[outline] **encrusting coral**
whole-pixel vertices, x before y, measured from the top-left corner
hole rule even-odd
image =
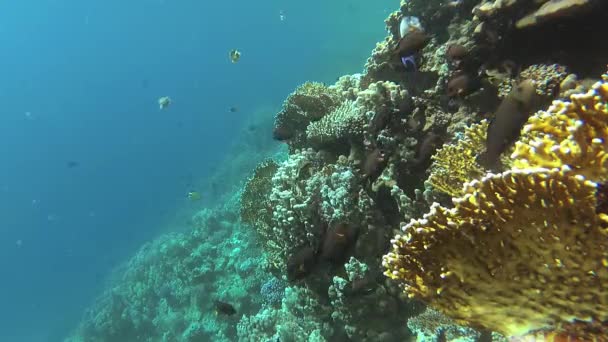
[[[538,330],[554,330],[565,334],[574,333],[565,329],[573,322],[579,322],[576,333],[586,330],[579,325],[595,327],[608,320],[608,297],[602,287],[608,280],[608,210],[602,185],[595,181],[604,181],[607,170],[604,142],[608,131],[608,84],[599,81],[588,94],[573,95],[570,102],[556,102],[547,112],[540,112],[531,118],[516,149],[513,169],[499,174],[491,174],[465,184],[462,195],[453,199],[455,207],[449,210],[434,203],[429,214],[403,227],[403,233],[394,237],[392,250],[383,259],[386,275],[403,283],[405,292],[410,296],[422,299],[460,323],[487,328],[511,336],[523,335]]]

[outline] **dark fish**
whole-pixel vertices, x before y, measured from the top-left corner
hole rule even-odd
[[[234,113],[238,111],[238,108],[236,107],[229,107],[229,112]]]
[[[67,168],[74,168],[79,166],[80,165],[79,162],[75,161],[70,161],[66,162],[66,164]]]
[[[472,76],[467,74],[457,74],[448,81],[447,88],[447,94],[449,97],[466,96],[470,94],[479,89],[481,84],[477,77]]]
[[[230,316],[234,315],[237,312],[233,305],[230,304],[222,301],[216,300],[215,299],[214,303],[216,311],[219,314]]]
[[[294,135],[293,131],[285,127],[279,126],[275,126],[273,130],[273,139],[280,141],[285,141],[291,139]]]
[[[316,263],[316,254],[312,247],[306,246],[300,249],[289,258],[287,264],[287,277],[289,281],[293,281],[302,279],[308,275],[312,270]]]
[[[429,132],[423,139],[419,146],[417,153],[416,159],[414,160],[414,164],[418,166],[423,166],[429,162],[431,157],[442,143],[441,136],[433,132]]]
[[[324,238],[321,253],[321,258],[328,261],[336,263],[343,261],[346,253],[349,248],[355,240],[356,236],[356,230],[345,223],[339,223],[334,226],[329,228],[326,232]]]
[[[363,163],[362,168],[362,172],[367,179],[368,177],[373,179],[377,177],[381,172],[383,170],[386,163],[385,157],[383,151],[378,148],[376,148],[369,153],[366,157]]]
[[[446,56],[451,60],[461,60],[465,58],[467,56],[468,52],[467,48],[459,44],[452,44],[450,45],[449,45],[446,51]]]
[[[394,52],[400,57],[408,57],[413,55],[423,49],[429,42],[431,37],[423,31],[418,29],[414,29],[401,38]]]
[[[510,93],[505,97],[497,109],[493,119],[490,123],[487,131],[486,150],[478,156],[477,161],[480,165],[488,169],[496,169],[499,165],[500,155],[512,145],[520,137],[520,132],[528,118],[538,105],[538,97],[536,93],[534,83],[529,80],[525,80],[512,89]]]
[[[349,286],[345,287],[344,291],[344,295],[348,297],[363,296],[369,294],[376,288],[377,284],[371,276],[368,275],[362,278],[358,278],[350,282]]]
[[[447,342],[446,331],[448,329],[442,328],[437,335],[436,341],[439,342]]]

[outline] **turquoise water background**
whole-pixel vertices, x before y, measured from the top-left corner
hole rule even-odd
[[[3,272],[0,295],[0,340],[17,342],[58,341],[77,325],[84,309],[103,288],[109,272],[128,257],[143,243],[170,229],[188,229],[179,225],[188,214],[217,200],[219,194],[203,194],[203,201],[194,204],[187,201],[186,193],[201,186],[222,164],[230,162],[235,140],[254,114],[272,117],[284,99],[296,86],[308,80],[332,83],[339,75],[360,72],[375,43],[385,37],[383,19],[398,6],[398,1],[336,0],[287,1],[117,0],[22,0],[0,2],[0,38],[3,46],[0,56],[0,153],[3,162],[0,171],[0,261]],[[174,102],[167,110],[159,111],[157,98],[170,95]],[[235,47],[244,55],[239,63],[231,64],[226,55]],[[260,127],[255,134],[270,135],[271,127]],[[235,114],[227,110],[233,106],[239,109]]]

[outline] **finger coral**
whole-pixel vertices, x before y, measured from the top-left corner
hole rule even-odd
[[[521,141],[517,143],[512,157],[515,158],[514,167],[518,169],[524,169],[536,167],[555,168],[565,164],[570,166],[577,173],[583,175],[591,180],[602,182],[608,180],[608,156],[606,152],[608,148],[608,82],[608,75],[604,75],[605,82],[599,82],[593,86],[591,90],[584,94],[576,94],[571,96],[569,101],[554,101],[553,105],[546,111],[540,111],[530,118],[523,130],[524,134]]]
[[[513,170],[498,174],[491,174],[477,181],[465,184],[463,196],[454,199],[455,209],[446,209],[434,203],[430,213],[418,220],[414,220],[403,228],[403,235],[397,235],[392,241],[392,251],[383,258],[386,275],[403,283],[405,291],[409,296],[421,298],[460,323],[487,328],[512,337],[577,319],[587,321],[603,321],[608,319],[608,297],[601,286],[608,281],[608,214],[601,212],[596,214],[596,184],[566,167],[559,170]]]

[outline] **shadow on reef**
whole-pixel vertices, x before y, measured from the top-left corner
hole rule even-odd
[[[581,13],[576,15],[562,17],[556,22],[551,21],[519,29],[507,26],[501,19],[508,20],[514,15],[508,11],[501,13],[502,18],[488,19],[489,26],[483,34],[479,36],[478,43],[486,49],[483,54],[491,62],[513,61],[517,66],[527,66],[540,63],[565,65],[572,72],[582,78],[595,77],[605,71],[606,61],[608,54],[608,46],[605,42],[606,23],[608,19],[608,3],[604,1],[595,1],[594,6],[590,6]],[[517,8],[517,12],[524,13],[530,8]],[[501,30],[505,26],[510,28]]]

